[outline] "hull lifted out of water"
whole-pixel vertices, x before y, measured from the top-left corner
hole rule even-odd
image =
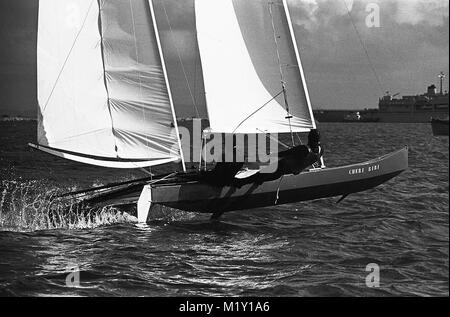
[[[372,188],[396,176],[408,167],[407,148],[365,163],[333,168],[325,168],[320,142],[290,9],[288,0],[195,0],[193,6],[181,6],[180,12],[166,9],[167,1],[145,0],[120,1],[39,0],[38,59],[38,141],[35,148],[59,157],[92,165],[113,168],[142,168],[180,161],[183,172],[177,167],[173,174],[112,185],[69,194],[87,203],[114,206],[137,206],[138,221],[145,222],[152,207],[165,206],[182,210],[213,214],[215,218],[228,211],[256,208],[350,194]],[[253,175],[219,164],[212,171],[186,172],[185,156],[176,111],[191,97],[199,118],[194,94],[201,96],[206,107],[209,125],[200,138],[206,143],[211,134],[268,136],[289,133],[293,144],[286,152],[269,151],[279,154],[276,172],[269,173],[263,168]],[[178,29],[185,34],[189,34],[197,58],[192,58],[191,50],[179,50],[170,20],[183,15],[196,22]],[[187,75],[180,82],[175,74],[181,70],[186,75],[183,60],[200,61],[199,91],[193,92]],[[75,8],[82,18],[79,27],[66,22],[72,18],[67,5]],[[294,135],[308,132],[308,144],[297,147]],[[168,64],[166,57],[173,55],[174,47],[181,63]],[[307,170],[303,168],[320,163],[321,168]],[[249,154],[252,150],[249,143],[242,148]]]
[[[229,211],[257,208],[337,196],[344,196],[373,188],[400,174],[408,168],[408,148],[400,150],[367,162],[334,168],[315,169],[303,172],[297,175],[286,175],[279,179],[261,184],[248,184],[239,188],[231,186],[215,186],[202,181],[200,174],[187,175],[165,179],[139,182],[124,185],[117,184],[112,187],[99,189],[103,192],[91,197],[87,202],[117,206],[138,205],[138,216],[141,221],[146,221],[151,208],[158,206],[164,206],[185,211],[204,213],[211,213],[217,216]]]

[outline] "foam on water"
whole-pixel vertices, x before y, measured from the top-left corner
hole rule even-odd
[[[110,207],[94,208],[87,207],[72,199],[60,198],[61,190],[39,181],[1,181],[0,212],[0,231],[8,231],[27,232],[32,231],[58,229],[80,229],[95,228],[101,226],[120,223],[132,223],[137,222],[136,218],[115,208]]]

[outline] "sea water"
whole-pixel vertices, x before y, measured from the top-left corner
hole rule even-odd
[[[327,166],[331,167],[368,160],[398,149],[406,145],[410,146],[410,170],[376,189],[349,196],[339,204],[335,198],[228,213],[218,222],[209,222],[209,216],[172,210],[159,213],[148,225],[138,225],[135,217],[117,209],[109,208],[87,210],[69,201],[58,199],[59,193],[148,176],[140,171],[116,171],[73,163],[28,149],[27,143],[35,141],[36,122],[0,122],[0,295],[142,296],[224,295],[251,296],[336,296],[449,295],[449,138],[433,138],[430,124],[338,123],[320,123]],[[374,272],[373,268],[377,268],[379,283],[368,283],[368,276]],[[168,167],[156,172],[166,172],[173,167]]]

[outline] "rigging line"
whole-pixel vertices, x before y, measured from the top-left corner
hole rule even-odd
[[[103,70],[103,79],[105,87],[107,98],[107,106],[110,119],[111,123],[111,131],[114,145],[114,149],[117,158],[120,158],[118,151],[118,145],[116,136],[116,132],[114,126],[114,120],[111,108],[110,93],[108,83],[106,68],[104,47],[103,36],[102,13],[102,5],[105,4],[98,0],[99,12],[98,21],[101,40],[100,41],[101,54]]]
[[[282,175],[279,182],[277,189],[276,196],[275,204],[276,206],[279,200],[279,194],[281,186],[284,176],[285,175]]]
[[[95,0],[92,0],[90,4],[87,12],[85,17],[84,18],[83,23],[79,31],[76,36],[67,56],[59,73],[50,93],[50,94],[46,102],[42,111],[44,113],[50,100],[58,83],[67,63],[71,54],[80,35],[83,30],[92,7]]]
[[[239,123],[237,127],[233,130],[232,134],[234,134],[236,131],[241,125],[255,114],[258,112],[272,101],[283,93],[283,90],[282,90],[268,101],[252,113]]]
[[[186,82],[189,93],[193,103],[197,117],[200,117],[195,97],[194,97],[187,75],[181,56],[178,46],[176,44],[175,37],[174,39],[174,34],[166,8],[165,3],[166,0],[161,1],[163,8],[172,37],[172,41],[177,53],[178,58],[180,62],[181,66]]]
[[[202,134],[204,135],[204,170],[207,171],[207,163],[208,165],[207,158],[207,138],[206,134]]]
[[[198,36],[196,24],[197,21],[194,13],[194,24],[195,28],[194,33],[195,38],[194,42],[196,46],[195,47],[195,55],[196,55],[195,59],[195,63],[194,82],[194,96],[196,103],[199,96],[198,95],[198,89],[197,85],[198,75],[199,62],[200,56],[198,44]],[[193,3],[193,9],[195,13],[195,0]]]
[[[165,180],[169,178],[177,175],[178,173],[179,172],[175,172],[173,173],[172,173],[160,179],[154,180],[153,182],[153,180],[150,182],[146,184],[151,185],[152,185]]]
[[[291,120],[292,116],[291,116],[288,102],[287,98],[286,89],[282,67],[281,59],[279,49],[277,37],[277,33],[276,31],[272,9],[273,2],[269,2],[269,12],[271,17],[271,21],[273,32],[276,49],[279,68],[280,74],[280,78],[282,87],[282,91],[284,96],[285,105],[287,113],[286,119],[288,119],[289,126],[290,130],[292,145],[295,146],[295,142],[292,129]]]
[[[364,51],[369,63],[371,69],[376,79],[378,85],[381,92],[384,92],[383,86],[382,86],[380,78],[377,73],[367,49],[363,41],[360,33],[354,21],[353,17],[347,4],[345,0],[342,0],[344,4],[346,9],[352,25],[358,37],[360,43]]]
[[[206,145],[203,143],[205,143],[205,139],[202,135],[202,142],[199,155],[199,163],[198,170],[201,171],[202,167],[202,161],[203,157],[202,159],[203,150]]]
[[[132,164],[136,166],[136,168],[140,169],[143,172],[151,177],[153,177],[153,174],[145,169],[144,167],[139,167],[136,163],[132,162]]]
[[[302,141],[298,133],[295,133],[297,137],[297,139],[299,140],[300,146],[302,143]]]
[[[197,70],[198,64],[197,66],[198,60],[197,56],[195,59],[194,65],[194,89],[193,87],[195,103],[197,102]],[[196,111],[197,113],[199,112],[197,111]]]
[[[85,132],[86,133],[81,133],[66,137],[58,140],[58,143],[62,143],[70,141],[74,139],[96,133],[105,129],[102,128],[91,131]]]
[[[256,129],[259,131],[265,134],[271,139],[275,141],[279,144],[283,146],[288,149],[290,149],[290,147],[281,141],[277,138],[273,137],[270,133],[267,133],[267,132],[260,129]]]
[[[279,67],[281,83],[283,87],[283,91],[285,89],[284,84],[284,77],[282,69],[281,59],[279,50],[277,37],[276,30],[274,23],[274,19],[273,15],[272,8],[273,3],[271,1],[269,4],[269,11],[271,18],[272,27],[274,38],[275,43],[276,47],[277,58]],[[289,112],[288,106],[286,103],[287,111]]]
[[[71,196],[78,200],[83,199],[92,193],[96,191],[98,191],[99,192],[95,194],[100,194],[104,191],[114,188],[112,187],[116,187],[129,184],[138,183],[139,183],[139,180],[131,180],[133,181],[126,182],[122,184],[116,184],[112,186],[108,187],[108,185],[99,188],[95,188],[81,192],[76,193],[72,194],[69,193],[67,196]],[[177,175],[177,172],[175,172],[156,180],[151,179],[150,181],[145,183],[147,185],[153,185],[172,177]],[[61,197],[66,197],[66,195],[65,195]]]
[[[137,71],[139,82],[139,98],[142,99],[142,85],[141,72],[139,68],[140,60],[140,58],[137,44],[136,31],[136,26],[132,2],[133,1],[129,0],[130,12],[131,14],[133,33],[135,50]],[[151,153],[150,148],[148,137],[145,138],[147,144],[146,144],[149,154],[150,158],[151,157]],[[146,119],[145,110],[143,106],[142,109],[142,113],[143,117],[142,119],[145,125]]]

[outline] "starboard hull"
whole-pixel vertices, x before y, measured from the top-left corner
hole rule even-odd
[[[408,168],[408,149],[404,148],[398,151],[370,161],[341,167],[318,169],[303,172],[297,175],[286,175],[281,179],[260,184],[248,184],[239,188],[231,186],[214,186],[201,181],[171,182],[158,183],[151,185],[151,202],[152,206],[160,205],[185,211],[204,213],[221,213],[231,211],[267,207],[276,205],[306,201],[355,193],[373,188],[400,174]],[[136,205],[142,190],[142,185],[135,186],[109,194],[108,205]]]
[[[286,175],[282,179],[261,184],[249,184],[239,188],[226,186],[222,187],[215,187],[207,184],[195,182],[183,184],[165,185],[152,187],[152,203],[183,210],[205,213],[220,213],[230,211],[257,208],[296,202],[306,201],[349,194],[364,191],[376,187],[401,173],[408,168],[408,153],[407,148],[391,154],[368,162],[341,167],[312,170],[295,175]]]

